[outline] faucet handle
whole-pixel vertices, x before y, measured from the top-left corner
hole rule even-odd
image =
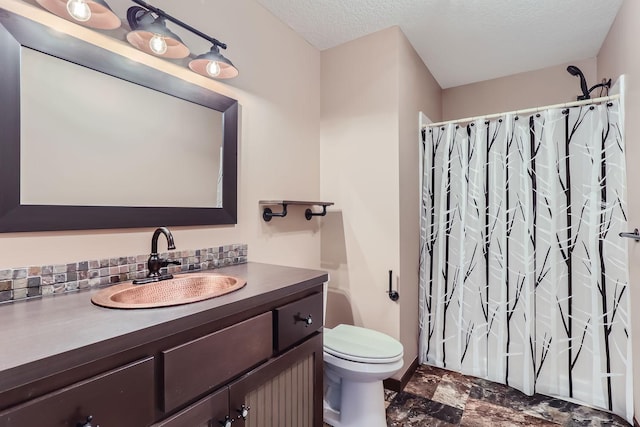
[[[168,260],[162,260],[161,263],[162,267],[166,267],[171,264],[176,265],[181,265],[181,262],[182,261],[166,259]]]

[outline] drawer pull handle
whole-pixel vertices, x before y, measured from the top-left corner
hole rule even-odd
[[[91,423],[93,419],[93,416],[89,415],[86,419],[85,423],[81,421],[76,424],[77,427],[92,427],[92,425]],[[96,425],[96,427],[99,427],[99,425]]]
[[[295,319],[296,321],[300,321],[305,323],[305,327],[307,327],[313,324],[313,321],[312,316],[310,313],[307,317],[303,317],[299,314],[297,314]]]
[[[220,425],[224,427],[231,427],[232,424],[235,420],[231,418],[227,415],[224,421],[220,421]]]
[[[244,420],[246,420],[249,414],[249,412],[251,408],[250,407],[243,404],[239,410],[238,411],[239,414],[238,419],[241,418]]]

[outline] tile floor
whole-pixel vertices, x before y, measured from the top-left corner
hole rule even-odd
[[[516,390],[504,385],[429,366],[420,366],[403,391],[399,393],[386,391],[388,426],[395,427],[432,426],[437,427],[462,426],[473,427],[566,426],[622,426],[626,427],[630,425],[619,417],[608,413],[542,395],[527,396]]]
[[[616,415],[542,395],[527,396],[520,392],[504,385],[429,366],[424,365],[419,367],[403,391],[399,393],[384,390],[387,407],[387,424],[391,427],[448,427],[452,426],[469,427],[492,427],[555,426],[578,427],[584,426],[629,427],[628,423]]]

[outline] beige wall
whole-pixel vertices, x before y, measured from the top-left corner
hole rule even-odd
[[[303,218],[303,210],[292,209],[289,217],[266,224],[261,218],[258,201],[262,199],[294,199],[313,200],[319,198],[320,53],[253,0],[226,0],[215,4],[192,0],[180,3],[180,18],[197,28],[228,43],[228,54],[240,71],[240,77],[225,83],[210,80],[181,67],[139,52],[128,45],[58,18],[38,7],[15,0],[0,0],[0,6],[56,27],[59,31],[72,33],[132,58],[239,100],[240,106],[238,220],[237,226],[171,227],[178,250],[236,243],[249,243],[249,260],[289,265],[318,268],[320,255],[319,219],[308,222]],[[0,234],[0,268],[60,263],[125,255],[143,254],[149,252],[152,229],[115,230]],[[175,10],[175,3],[170,0],[154,1],[155,6],[168,10]],[[158,170],[162,171],[171,159],[158,161]]]
[[[378,330],[398,338],[399,322],[399,305],[391,302],[386,295],[389,269],[398,272],[399,264],[399,215],[397,207],[399,179],[398,174],[398,68],[397,29],[391,28],[321,52],[321,147],[320,154],[321,176],[321,198],[337,203],[330,219],[322,224],[322,265],[331,275],[327,320],[332,322],[334,293],[344,294],[350,303],[355,324]],[[334,260],[331,247],[343,246],[343,260]]]
[[[579,78],[571,75],[566,71],[567,65],[575,65],[582,70],[590,87],[597,83],[596,70],[596,59],[592,58],[587,60],[577,61],[533,71],[456,87],[443,90],[442,99],[443,120],[450,120],[511,111],[535,107],[575,101],[577,95],[581,94]]]
[[[400,340],[405,348],[405,370],[417,354],[418,281],[417,276],[418,250],[418,113],[421,109],[436,120],[440,118],[440,88],[399,29],[393,27],[322,52],[321,139],[321,194],[324,199],[336,202],[336,206],[321,225],[322,245],[321,266],[331,274],[327,319],[329,325],[352,319],[355,324],[384,332]],[[394,288],[399,285],[400,301],[394,304],[387,296],[389,270],[393,271]]]
[[[405,369],[418,354],[419,324],[417,320],[419,316],[419,222],[420,212],[419,163],[420,159],[419,144],[418,113],[422,112],[435,122],[441,120],[442,90],[404,35],[400,32],[397,38],[399,51],[399,167],[399,196],[398,200],[400,224],[400,251],[399,255],[400,275],[398,286],[400,294],[400,339],[405,349]]]
[[[627,155],[628,209],[628,220],[630,230],[640,225],[640,194],[634,185],[640,180],[640,170],[635,166],[640,160],[640,147],[635,136],[640,132],[640,123],[637,118],[640,114],[640,58],[638,52],[637,41],[640,36],[640,28],[637,23],[640,16],[640,2],[633,0],[625,0],[609,33],[597,57],[598,78],[611,78],[615,81],[618,76],[622,74],[627,76],[627,84],[625,108],[626,144]],[[640,305],[640,291],[638,287],[640,279],[640,245],[631,241],[628,244],[629,249],[631,324],[634,359],[634,412],[637,419],[640,412],[640,315],[636,308]]]

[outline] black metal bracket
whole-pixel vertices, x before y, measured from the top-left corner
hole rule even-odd
[[[314,201],[284,200],[262,200],[258,202],[261,205],[268,205],[273,206],[278,205],[282,206],[282,212],[273,212],[271,208],[265,207],[262,214],[264,221],[269,222],[274,217],[285,217],[287,214],[287,207],[290,205],[317,206],[322,206],[322,212],[315,212],[310,208],[305,209],[305,219],[310,220],[316,216],[327,216],[327,206],[332,206],[334,202]]]
[[[307,208],[305,211],[305,217],[307,220],[311,220],[313,216],[325,216],[327,212],[326,209],[327,209],[327,205],[322,205],[323,210],[322,211],[317,213],[313,212],[310,208]]]
[[[282,205],[283,209],[282,212],[278,213],[274,213],[269,207],[264,208],[263,213],[263,220],[267,222],[268,222],[274,217],[285,217],[287,214],[287,204],[283,203]]]

